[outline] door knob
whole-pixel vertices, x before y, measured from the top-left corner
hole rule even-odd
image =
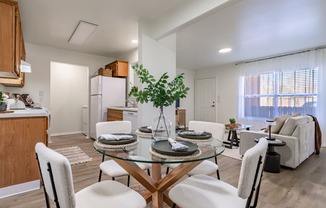
[[[211,105],[210,107],[215,107],[215,105]]]

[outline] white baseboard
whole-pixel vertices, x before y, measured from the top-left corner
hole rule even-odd
[[[77,131],[73,132],[69,132],[57,133],[51,133],[51,136],[60,136],[64,135],[77,134],[82,134],[82,131]]]
[[[40,180],[34,180],[36,181],[32,181],[20,184],[10,186],[2,188],[0,188],[0,199],[11,196],[23,193],[30,191],[36,190],[40,188]]]

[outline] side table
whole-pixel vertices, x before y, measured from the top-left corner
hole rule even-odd
[[[241,124],[243,125],[240,125],[235,128],[230,128],[226,127],[226,131],[227,130],[229,131],[228,136],[228,141],[225,141],[222,143],[226,144],[225,147],[228,148],[232,149],[233,145],[234,146],[238,147],[239,145],[239,139],[237,133],[238,130],[251,130],[249,129],[253,127],[253,125],[247,125]]]
[[[280,168],[280,154],[276,152],[275,153],[274,147],[277,146],[285,146],[286,144],[286,142],[276,139],[272,140],[268,140],[268,148],[267,150],[265,164],[264,171],[272,173],[280,173],[281,169]],[[260,141],[258,137],[256,140],[255,138],[255,142],[256,142]]]

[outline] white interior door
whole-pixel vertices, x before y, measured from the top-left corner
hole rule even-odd
[[[195,102],[195,120],[205,121],[216,122],[216,78],[215,77],[211,78],[196,79],[196,83]]]

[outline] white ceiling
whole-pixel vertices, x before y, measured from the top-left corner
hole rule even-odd
[[[326,0],[231,0],[229,6],[217,9],[204,17],[199,18],[193,23],[177,31],[177,67],[187,69],[199,69],[208,68],[218,65],[297,51],[326,45]],[[25,42],[66,49],[103,56],[116,57],[137,47],[129,41],[138,38],[138,21],[142,19],[148,21],[155,21],[179,5],[194,1],[214,1],[212,0],[94,0],[51,0],[18,0],[21,12]],[[100,25],[83,46],[68,45],[68,40],[80,20],[91,22]],[[226,46],[234,48],[232,52],[227,54],[218,54],[218,49]]]

